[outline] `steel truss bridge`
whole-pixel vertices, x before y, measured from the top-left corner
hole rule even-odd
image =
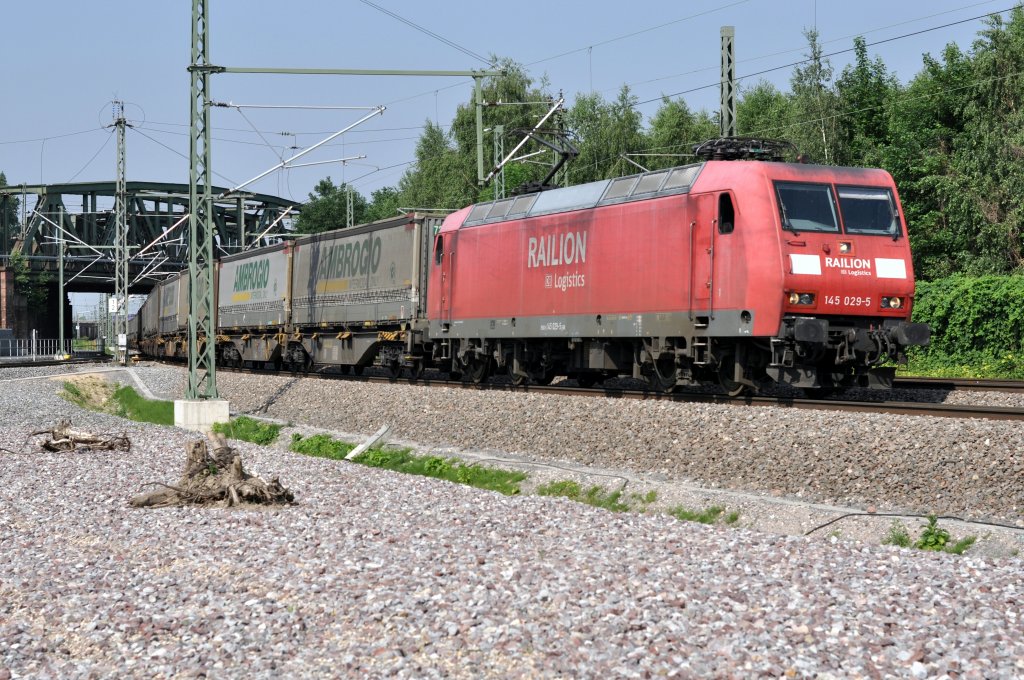
[[[65,287],[67,291],[114,292],[117,229],[114,204],[117,182],[103,182],[42,185],[23,185],[0,187],[0,268],[6,268],[12,255],[25,259],[34,271],[57,272],[60,243],[64,245]],[[147,293],[156,281],[187,267],[189,262],[189,185],[130,181],[126,185],[126,209],[129,261],[129,288],[131,293]],[[281,235],[286,217],[295,217],[301,205],[272,195],[242,192],[213,202],[212,222],[216,257],[237,253]],[[10,201],[17,199],[25,210],[24,224],[8,224],[6,218]],[[226,194],[228,189],[212,187],[213,196]]]

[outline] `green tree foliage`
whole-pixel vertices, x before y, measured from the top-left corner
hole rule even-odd
[[[890,75],[881,59],[869,60],[866,43],[863,37],[854,38],[855,63],[845,68],[836,82],[837,103],[842,115],[839,121],[838,135],[840,139],[838,165],[867,165],[878,166],[882,161],[881,149],[888,140],[887,104],[891,98],[899,92],[899,82]]]
[[[400,195],[397,189],[393,187],[386,186],[371,192],[370,203],[366,210],[364,217],[366,221],[370,222],[398,216],[400,204]]]
[[[665,96],[660,107],[650,121],[646,144],[649,155],[635,159],[650,170],[684,164],[694,160],[690,157],[694,145],[711,138],[718,136],[718,125],[706,111],[692,112],[683,99],[671,100]]]
[[[15,233],[18,222],[18,211],[20,204],[20,199],[14,196],[10,196],[5,199],[1,198],[0,209],[2,209],[2,214],[0,214],[0,234],[4,233],[4,226],[9,237]],[[0,187],[8,187],[6,175],[0,170]],[[0,243],[0,252],[7,252],[9,248],[9,243]]]
[[[642,151],[647,145],[642,125],[642,116],[636,109],[636,98],[630,94],[628,86],[623,86],[616,100],[607,103],[598,93],[580,94],[567,115],[567,123],[580,141],[579,148],[580,154],[568,169],[569,183],[576,184],[637,173],[637,167],[622,157],[626,154]]]
[[[347,185],[343,182],[336,186],[329,176],[318,182],[313,192],[309,194],[309,201],[304,205],[295,223],[296,230],[300,233],[318,233],[346,227],[348,215]],[[366,221],[367,205],[366,199],[357,191],[352,189],[353,224],[360,224]]]
[[[433,122],[427,121],[416,148],[416,163],[400,179],[398,189],[403,207],[421,209],[458,209],[473,202],[476,194],[476,175],[473,163],[465,154],[460,154],[453,145],[449,135]]]
[[[748,89],[742,87],[737,104],[737,133],[741,136],[769,138],[788,138],[790,130],[789,125],[792,116],[792,99],[777,89],[774,85],[762,80]]]
[[[807,30],[804,35],[808,41],[807,63],[796,67],[791,78],[792,98],[792,115],[799,124],[792,126],[789,138],[801,152],[808,154],[815,163],[835,164],[842,154],[840,140],[839,101],[832,82],[833,70],[830,62],[823,54],[816,30]]]
[[[26,298],[29,308],[38,308],[44,306],[48,299],[48,285],[53,278],[45,272],[32,273],[29,261],[19,252],[14,252],[9,255],[8,265],[14,274],[14,284],[15,290]]]

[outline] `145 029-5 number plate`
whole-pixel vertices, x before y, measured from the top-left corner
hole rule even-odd
[[[872,304],[872,297],[852,296],[825,295],[825,305],[838,306],[840,305],[850,307],[870,307]]]

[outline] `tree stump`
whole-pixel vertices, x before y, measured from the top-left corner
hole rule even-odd
[[[182,478],[174,485],[157,484],[162,488],[136,496],[129,501],[132,507],[162,507],[191,504],[230,507],[245,504],[289,504],[295,501],[293,494],[281,485],[276,476],[268,482],[259,477],[250,475],[243,468],[241,458],[227,443],[223,435],[214,434],[215,446],[211,455],[206,440],[193,441],[187,446],[185,464]]]

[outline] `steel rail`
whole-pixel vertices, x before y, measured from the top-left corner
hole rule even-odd
[[[12,361],[0,359],[0,372],[4,369],[11,368],[40,367],[59,365],[75,365],[93,363],[110,363],[110,357],[82,357],[66,360],[42,359],[35,361],[30,361],[18,360]]]
[[[901,389],[929,389],[951,391],[991,391],[1024,392],[1024,381],[1020,380],[956,378],[901,377],[897,377],[894,382],[894,387]]]

